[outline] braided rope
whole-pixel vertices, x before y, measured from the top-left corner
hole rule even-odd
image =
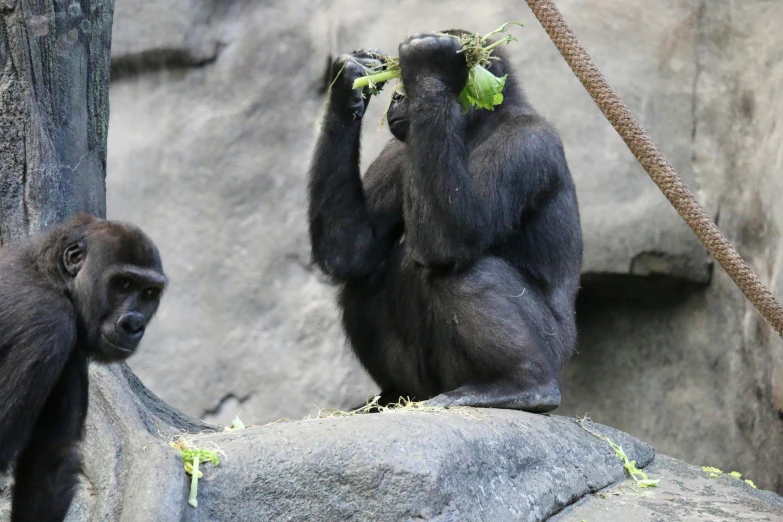
[[[552,0],[525,0],[572,70],[647,173],[717,261],[764,318],[783,339],[783,310],[773,295],[761,282],[705,212],[628,108],[615,92],[567,24]]]

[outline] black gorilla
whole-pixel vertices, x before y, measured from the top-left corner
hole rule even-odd
[[[88,215],[80,215],[15,247],[0,248],[0,472],[6,472],[15,460],[12,522],[58,522],[63,520],[71,502],[79,460],[76,443],[80,440],[88,406],[88,360],[106,363],[126,359],[134,352],[158,306],[166,281],[157,249],[148,237],[131,225],[100,220]]]
[[[383,403],[406,396],[442,406],[459,405],[511,408],[544,413],[560,404],[559,372],[570,358],[576,342],[575,309],[582,259],[582,237],[575,189],[557,132],[529,105],[501,52],[489,69],[496,76],[508,74],[503,103],[492,111],[472,109],[464,115],[457,100],[469,74],[464,59],[454,38],[437,35],[414,35],[398,47],[405,95],[395,95],[388,113],[389,126],[396,139],[389,143],[361,180],[359,166],[361,120],[370,97],[350,88],[354,79],[366,73],[357,63],[372,64],[374,52],[358,52],[335,61],[331,75],[339,74],[331,90],[327,113],[311,166],[309,188],[309,222],[314,262],[342,286],[339,301],[348,338],[359,359],[381,388]]]

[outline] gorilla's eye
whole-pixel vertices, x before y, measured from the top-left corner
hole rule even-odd
[[[130,288],[131,284],[130,280],[126,278],[119,278],[117,282],[118,285],[121,289],[126,290]]]
[[[160,294],[161,293],[160,289],[156,288],[148,288],[144,290],[142,294],[145,299],[151,300],[157,298]]]

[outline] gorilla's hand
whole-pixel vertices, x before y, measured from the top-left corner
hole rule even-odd
[[[405,89],[407,95],[415,99],[418,93],[428,87],[445,88],[456,95],[463,89],[468,77],[468,71],[464,54],[458,53],[460,46],[456,39],[448,36],[441,36],[434,34],[415,34],[399,45],[399,55],[402,78]]]
[[[380,57],[382,53],[376,49],[355,51],[353,53],[340,56],[333,64],[331,78],[332,82],[329,107],[339,115],[350,119],[359,120],[363,117],[371,96],[368,88],[361,90],[353,89],[353,84],[356,79],[382,70]],[[379,89],[383,84],[378,84]]]

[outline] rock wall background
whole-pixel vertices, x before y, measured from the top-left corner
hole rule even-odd
[[[304,0],[122,0],[115,10],[107,188],[108,216],[138,222],[159,244],[172,285],[133,367],[146,384],[168,402],[199,418],[226,423],[238,412],[250,424],[306,415],[319,407],[350,407],[377,390],[345,346],[333,300],[334,292],[310,267],[305,221],[305,178],[322,104],[322,74],[329,56],[372,45],[391,53],[409,33],[458,27],[485,32],[511,19],[526,23],[509,50],[531,102],[560,129],[579,192],[586,246],[583,288],[579,311],[580,349],[565,373],[563,414],[584,414],[638,436],[662,452],[690,462],[740,470],[764,487],[783,491],[783,344],[708,256],[600,114],[525,5],[507,0],[489,2],[388,0],[382,3]],[[765,282],[781,297],[780,198],[783,188],[781,134],[775,123],[783,109],[777,91],[783,73],[780,28],[783,7],[770,0],[665,0],[652,4],[605,0],[562,0],[557,3],[592,56],[701,201]],[[390,136],[385,128],[377,131],[386,97],[374,100],[365,121],[363,156],[367,165]]]

